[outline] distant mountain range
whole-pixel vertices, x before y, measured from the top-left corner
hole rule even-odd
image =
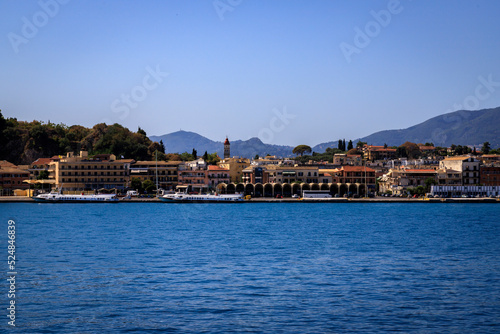
[[[407,141],[418,143],[432,142],[435,146],[468,145],[481,146],[484,142],[489,141],[492,148],[500,148],[500,107],[473,111],[460,110],[435,117],[406,129],[381,131],[353,141],[354,144],[359,140],[374,145],[382,145],[386,143],[390,146],[398,146]],[[217,152],[222,158],[223,154],[223,142],[211,140],[196,133],[185,131],[178,131],[167,135],[149,137],[153,142],[163,140],[167,152],[176,153],[191,152],[194,147],[200,156],[206,151],[210,153]],[[261,156],[268,154],[285,157],[292,156],[293,146],[286,146],[265,144],[259,138],[253,138],[244,141],[240,140],[231,141],[231,156],[253,157],[257,154]],[[319,144],[311,148],[315,152],[324,152],[328,147],[337,148],[338,139],[330,142]]]
[[[220,157],[223,157],[223,150],[224,146],[222,141],[214,141],[193,132],[183,131],[179,131],[160,136],[150,136],[151,141],[158,141],[163,140],[165,147],[165,151],[171,153],[181,153],[186,152],[191,153],[193,148],[197,150],[198,155],[201,156],[206,151],[209,153],[217,152]],[[244,141],[238,140],[230,141],[231,147],[231,156],[238,156],[252,158],[256,155],[264,156],[267,154],[275,155],[283,157],[292,156],[293,147],[277,145],[265,144],[258,138],[254,137]]]
[[[406,129],[381,131],[359,139],[353,140],[354,145],[358,140],[373,145],[383,145],[386,143],[390,146],[398,146],[407,141],[417,143],[432,143],[436,146],[448,147],[453,144],[458,145],[470,145],[481,146],[484,142],[489,141],[492,148],[496,148],[500,147],[500,107],[473,111],[461,110],[445,114],[435,117]],[[313,151],[318,152],[323,152],[329,147],[337,148],[338,140],[320,144],[313,147]]]

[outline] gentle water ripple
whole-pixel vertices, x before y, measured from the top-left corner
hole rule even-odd
[[[3,227],[9,217],[17,222],[18,310],[16,331],[24,333],[159,333],[219,333],[223,332],[308,333],[344,332],[369,333],[396,331],[408,333],[500,333],[500,206],[492,204],[305,204],[181,205],[139,203],[131,204],[46,205],[45,204],[0,204]],[[0,245],[6,248],[5,236]],[[3,306],[8,302],[2,293]]]

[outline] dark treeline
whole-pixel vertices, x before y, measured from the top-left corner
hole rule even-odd
[[[165,147],[160,143],[153,142],[147,137],[145,132],[139,128],[137,132],[133,132],[119,124],[107,125],[103,123],[97,124],[90,129],[79,125],[67,126],[63,124],[45,123],[38,121],[27,122],[19,121],[15,118],[4,118],[0,111],[0,160],[6,160],[15,164],[29,164],[41,157],[51,157],[55,155],[64,155],[68,152],[88,151],[89,155],[102,154],[115,154],[118,158],[122,157],[138,160],[150,160],[156,151]]]

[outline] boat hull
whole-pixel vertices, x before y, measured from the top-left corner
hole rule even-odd
[[[213,195],[171,195],[160,198],[164,203],[224,203],[228,204],[235,203],[243,203],[245,200],[241,196]]]

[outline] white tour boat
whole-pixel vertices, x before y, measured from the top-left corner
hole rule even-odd
[[[58,203],[64,202],[81,203],[85,202],[102,203],[118,202],[119,200],[116,194],[101,194],[83,195],[85,194],[78,195],[62,194],[56,191],[52,191],[51,193],[47,193],[38,195],[32,198],[37,202]]]
[[[235,203],[244,201],[243,194],[206,194],[202,195],[198,194],[189,194],[181,192],[179,192],[172,194],[167,194],[159,198],[163,201],[166,202],[195,203]]]

